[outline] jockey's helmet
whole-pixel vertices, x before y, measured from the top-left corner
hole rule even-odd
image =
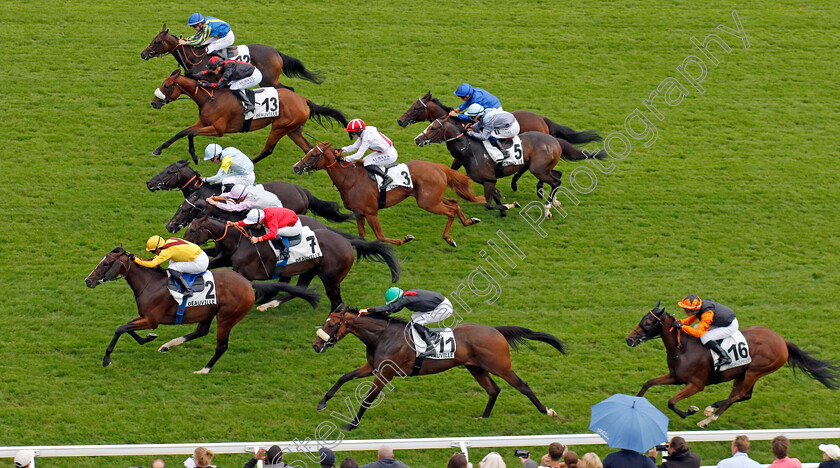
[[[257,224],[265,218],[265,214],[263,210],[259,209],[251,209],[247,214],[245,220],[244,220],[246,224]]]
[[[218,155],[222,154],[222,147],[218,144],[209,144],[205,149],[204,155],[204,160],[211,160]]]
[[[470,85],[467,83],[462,83],[462,84],[458,86],[458,87],[454,93],[456,96],[463,97],[468,95],[472,95],[474,92],[474,88]]]
[[[247,186],[240,184],[234,184],[229,193],[230,197],[234,199],[239,199],[243,197],[247,194]]]
[[[218,56],[211,56],[206,66],[208,70],[213,70],[220,66],[224,65],[224,59]]]
[[[146,245],[146,250],[151,252],[154,251],[165,243],[164,239],[160,236],[154,235],[147,240]]]
[[[366,125],[362,119],[352,119],[348,124],[345,130],[349,132],[360,132],[365,129]]]
[[[680,307],[686,310],[697,310],[701,308],[702,302],[701,298],[696,295],[692,295],[685,296],[678,304]]]
[[[188,26],[194,26],[205,22],[205,18],[199,13],[194,13],[189,16],[188,21]]]
[[[392,287],[387,290],[385,294],[386,304],[390,304],[401,298],[405,292],[403,290],[397,287]]]
[[[483,115],[485,111],[485,109],[482,105],[477,103],[473,103],[465,110],[464,114],[470,117],[473,117]]]

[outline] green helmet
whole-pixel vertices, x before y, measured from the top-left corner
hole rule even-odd
[[[392,287],[387,290],[385,294],[386,304],[390,304],[402,297],[404,291],[397,287]]]

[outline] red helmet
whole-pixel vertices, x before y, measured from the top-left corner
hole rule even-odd
[[[218,56],[211,56],[209,60],[208,59],[207,69],[211,70],[223,65],[224,61],[225,60]]]
[[[359,132],[365,129],[366,125],[361,119],[352,119],[348,124],[345,130],[349,132]]]

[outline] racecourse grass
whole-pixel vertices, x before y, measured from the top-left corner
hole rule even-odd
[[[544,239],[513,210],[504,220],[478,205],[460,203],[468,217],[482,217],[483,223],[469,228],[453,225],[454,250],[441,240],[445,218],[419,210],[411,199],[380,214],[387,236],[415,235],[417,240],[395,249],[404,267],[400,285],[450,292],[479,265],[489,268],[479,253],[501,228],[526,254],[508,272],[493,305],[468,292],[466,320],[491,325],[518,325],[555,334],[569,345],[566,357],[541,342],[514,355],[514,368],[558,418],[540,416],[526,398],[498,379],[502,390],[491,419],[479,420],[487,397],[464,369],[397,382],[348,438],[377,438],[586,433],[591,405],[616,392],[635,394],[645,380],[665,372],[665,354],[659,341],[629,349],[623,339],[659,297],[672,313],[683,294],[695,293],[733,306],[743,327],[764,324],[819,357],[838,360],[836,306],[840,280],[836,212],[840,202],[836,165],[838,116],[838,6],[830,2],[762,2],[753,6],[719,2],[654,1],[565,3],[548,1],[494,2],[227,2],[199,7],[140,1],[127,2],[0,2],[5,17],[0,31],[7,64],[0,73],[4,118],[1,192],[6,203],[0,261],[3,302],[0,311],[0,445],[195,443],[305,439],[330,415],[314,407],[337,377],[363,363],[364,347],[352,336],[320,356],[310,346],[328,311],[327,300],[314,312],[298,300],[268,312],[252,311],[232,332],[229,349],[209,375],[193,375],[213,355],[215,333],[159,355],[159,344],[193,330],[190,326],[160,327],[158,340],[141,348],[126,336],[117,344],[111,368],[101,368],[102,355],[117,326],[133,318],[136,309],[127,284],[120,282],[87,289],[82,280],[116,244],[141,254],[146,237],[160,233],[181,199],[180,192],[149,192],[143,183],[175,160],[188,157],[184,139],[155,157],[151,150],[197,119],[196,105],[185,100],[152,110],[152,92],[176,66],[170,56],[143,62],[138,55],[165,22],[174,34],[189,33],[184,20],[195,9],[232,22],[238,41],[270,44],[326,75],[323,85],[285,78],[300,94],[377,126],[394,141],[402,160],[452,161],[442,145],[419,148],[412,143],[423,124],[399,129],[395,119],[428,90],[450,105],[459,103],[451,91],[464,80],[499,95],[506,109],[530,109],[577,130],[597,129],[603,136],[623,130],[624,119],[667,77],[676,77],[690,92],[676,108],[661,104],[657,139],[649,148],[632,139],[632,153],[608,174],[597,172],[597,187],[574,204],[561,195],[567,217],[544,222]],[[839,397],[816,382],[783,369],[759,381],[752,400],[734,405],[712,429],[836,427]],[[280,179],[305,186],[322,199],[339,200],[325,173],[299,178],[289,169],[303,154],[286,138],[270,157],[257,165],[258,182]],[[344,300],[359,307],[380,304],[390,276],[383,265],[360,262],[342,285]],[[710,46],[721,64],[709,67],[701,96],[674,69],[697,51],[688,40],[715,32],[733,48],[728,55]],[[258,155],[268,134],[264,131],[196,139],[198,153],[211,141]],[[38,466],[145,466],[145,457],[44,459]],[[678,419],[666,408],[676,386],[649,390],[647,398],[671,417],[671,430],[692,430],[700,418]],[[401,451],[398,456],[412,466],[443,466],[452,451]],[[528,175],[514,195],[507,179],[498,185],[509,201],[535,201],[534,178]],[[692,444],[709,464],[729,455],[727,443]],[[702,407],[729,394],[725,383],[681,402]],[[731,10],[737,9],[751,48],[714,27],[733,24]],[[338,125],[322,129],[313,122],[305,130],[338,145],[349,141]],[[791,455],[818,462],[817,441],[793,441]],[[349,382],[328,407],[339,412],[356,386]],[[754,443],[754,459],[771,462],[769,442]],[[219,455],[218,466],[243,464],[247,455]],[[579,163],[560,162],[565,187]],[[605,456],[606,446],[575,447],[580,455],[591,449]],[[204,162],[196,168],[207,176],[218,167]],[[475,463],[490,449],[472,449]],[[499,451],[515,466],[511,448]],[[373,453],[358,453],[357,460],[372,461]],[[175,467],[185,457],[165,457]]]

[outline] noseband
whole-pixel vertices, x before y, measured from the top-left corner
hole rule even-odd
[[[334,335],[330,336],[329,340],[326,341],[326,347],[332,347],[340,340],[349,333],[352,324],[345,326],[346,322],[344,318],[344,313],[331,313],[329,317],[340,317],[339,327]],[[345,325],[344,333],[340,333],[341,327],[343,325]]]

